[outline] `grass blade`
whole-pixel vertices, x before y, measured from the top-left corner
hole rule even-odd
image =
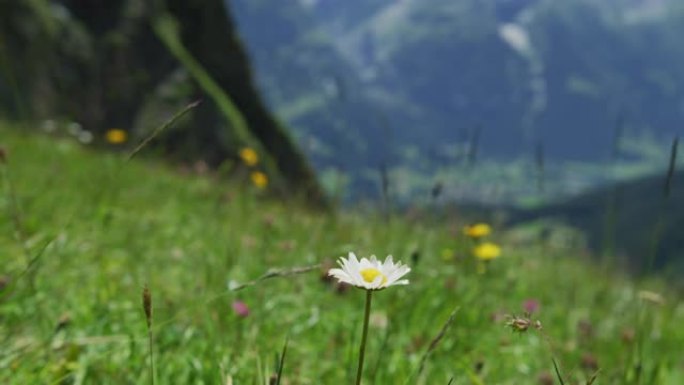
[[[425,364],[427,360],[430,355],[435,349],[446,333],[447,329],[454,323],[456,315],[460,309],[460,307],[456,307],[451,313],[449,317],[442,327],[440,331],[437,335],[431,342],[427,350],[421,358],[420,365],[418,370],[417,375],[419,375],[423,372]]]
[[[280,357],[280,359],[278,365],[277,375],[275,384],[280,385],[284,366],[285,359],[287,351],[289,339],[289,336],[285,341]]]
[[[561,374],[556,361],[555,358],[552,358],[552,361],[554,366],[555,372],[561,385],[564,385],[564,382]]]
[[[600,372],[600,368],[599,370],[595,372],[587,382],[586,385],[593,385],[596,379],[597,379]]]
[[[139,144],[136,147],[127,157],[127,162],[134,158],[137,154],[155,138],[165,130],[172,125],[187,113],[191,110],[197,107],[201,102],[201,100],[198,100],[191,103],[178,112],[168,120],[158,127],[146,138]]]
[[[151,293],[147,284],[143,287],[142,296],[142,302],[143,308],[145,315],[146,323],[148,334],[149,355],[150,365],[150,381],[152,385],[155,385],[155,366],[153,348],[152,316],[152,297]]]
[[[257,284],[265,280],[278,277],[284,277],[306,273],[315,270],[320,269],[321,265],[317,264],[315,265],[300,267],[296,267],[288,269],[273,269],[268,271],[264,274],[256,279],[230,288],[231,291],[238,291]]]
[[[663,195],[665,199],[669,198],[671,191],[672,181],[674,174],[676,166],[677,155],[678,149],[678,145],[679,137],[674,137],[671,147],[670,156],[668,167],[668,171],[666,177],[663,189]]]

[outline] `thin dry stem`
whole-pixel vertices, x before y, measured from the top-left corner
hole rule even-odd
[[[191,110],[197,107],[201,102],[201,100],[199,100],[191,103],[178,112],[168,120],[158,127],[146,138],[128,155],[127,160],[130,161],[134,157],[146,146],[154,139],[165,130],[172,125],[183,116]]]
[[[306,273],[311,271],[318,270],[322,267],[319,263],[315,265],[300,267],[296,267],[288,269],[274,269],[270,270],[261,276],[256,279],[239,285],[230,289],[233,291],[238,291],[257,284],[265,280],[273,278],[282,277],[286,277]]]
[[[456,316],[460,309],[460,307],[456,307],[451,313],[449,317],[440,330],[440,331],[431,342],[428,348],[424,354],[421,359],[419,368],[417,373],[419,375],[423,372],[425,364],[427,360],[430,355],[435,349],[439,343],[445,335],[448,329],[453,323],[455,320]]]

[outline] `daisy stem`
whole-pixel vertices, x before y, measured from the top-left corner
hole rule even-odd
[[[372,297],[372,290],[367,290],[366,298],[365,311],[364,322],[362,335],[362,339],[360,347],[358,367],[356,381],[356,385],[360,385],[361,383],[362,374],[367,338]]]

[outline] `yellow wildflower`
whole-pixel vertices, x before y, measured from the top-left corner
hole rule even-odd
[[[473,251],[475,256],[480,260],[487,261],[495,259],[499,257],[501,253],[501,249],[498,245],[489,242],[485,242],[475,247]]]
[[[465,235],[469,237],[474,239],[478,239],[486,236],[491,233],[491,228],[488,224],[484,223],[479,223],[471,225],[465,227],[464,230]]]
[[[246,165],[250,167],[254,166],[259,163],[259,158],[257,153],[254,149],[247,147],[245,147],[239,151],[239,155],[241,159]]]
[[[126,142],[128,138],[128,133],[122,129],[115,128],[113,129],[109,129],[105,134],[105,138],[108,143],[116,145],[122,144]]]
[[[264,189],[268,184],[268,177],[263,172],[259,171],[255,171],[250,174],[250,178],[253,184],[260,189]]]

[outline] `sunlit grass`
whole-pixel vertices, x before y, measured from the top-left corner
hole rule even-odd
[[[583,383],[600,367],[597,384],[684,384],[684,306],[679,295],[657,280],[634,282],[590,264],[583,251],[533,239],[514,242],[503,229],[492,230],[504,252],[479,275],[460,218],[450,218],[442,224],[425,224],[405,217],[386,221],[379,215],[345,210],[335,215],[314,214],[295,203],[282,204],[268,200],[245,180],[225,181],[216,176],[184,175],[158,162],[142,159],[126,163],[124,154],[94,153],[71,139],[16,134],[0,126],[0,143],[8,151],[0,203],[0,277],[4,283],[0,293],[0,384],[69,383],[99,384],[150,383],[147,319],[140,298],[146,284],[153,296],[154,320],[152,324],[156,378],[159,384],[207,383],[266,384],[279,368],[279,353],[289,340],[281,384],[353,384],[360,336],[359,319],[364,297],[325,278],[335,259],[353,250],[362,255],[390,255],[411,265],[411,285],[395,287],[376,296],[370,316],[364,384],[446,384],[453,378],[452,384],[535,384],[542,377],[556,379],[551,357],[555,357],[567,383]],[[505,327],[511,316],[523,316],[532,300],[537,305],[530,321],[541,322],[543,333],[534,329],[518,336]],[[5,219],[10,210],[9,187],[15,192],[24,242],[17,234],[17,223]],[[273,268],[281,272],[235,291],[229,289],[262,276]],[[656,303],[638,292],[646,290],[660,294],[664,302]],[[436,346],[430,347],[457,307],[453,320]],[[315,266],[312,270],[289,274],[287,268]],[[453,250],[448,260],[442,259],[443,249]],[[418,372],[426,352],[430,352],[422,371]],[[637,382],[637,365],[641,366],[641,379]]]

